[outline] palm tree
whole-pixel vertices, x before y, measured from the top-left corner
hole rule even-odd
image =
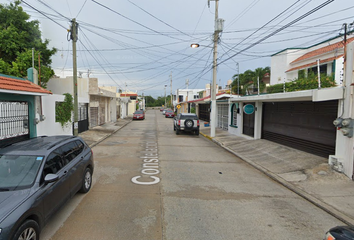
[[[270,68],[268,67],[264,67],[266,68],[258,68],[254,70],[256,71],[248,70],[243,73],[239,74],[235,74],[233,77],[232,87],[232,91],[236,93],[238,92],[242,95],[247,95],[251,94],[255,91],[254,90],[250,91],[250,87],[252,88],[257,87],[258,90],[258,78],[260,82],[260,87],[262,91],[264,84],[262,84],[262,80],[267,73],[270,73]],[[238,84],[238,79],[239,81],[239,87]]]
[[[259,87],[260,91],[260,92],[263,90],[261,89],[265,87],[263,81],[262,81],[264,77],[267,73],[270,74],[270,67],[266,67],[264,68],[256,68],[254,72],[255,73],[254,86],[257,86],[257,90]],[[258,86],[259,85],[261,86]],[[258,90],[257,91],[258,93]]]

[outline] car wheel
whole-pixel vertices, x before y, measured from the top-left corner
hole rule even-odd
[[[15,234],[13,239],[16,240],[38,240],[39,238],[39,227],[36,221],[32,220],[26,220],[19,228]]]
[[[176,130],[176,135],[179,135],[180,131],[177,127]]]
[[[199,129],[195,131],[195,135],[199,135]]]
[[[174,124],[174,129],[172,130],[176,131],[176,128]]]
[[[188,128],[192,128],[194,124],[193,120],[189,119],[185,120],[185,127]]]
[[[82,186],[80,190],[81,193],[86,193],[90,190],[92,183],[92,172],[90,168],[86,168],[85,172],[84,173],[83,179]]]

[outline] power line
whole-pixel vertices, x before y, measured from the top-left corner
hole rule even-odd
[[[69,21],[70,21],[70,18],[67,17],[63,15],[47,4],[40,0],[36,0],[39,2],[44,5],[48,8],[50,9],[62,17]]]
[[[76,17],[77,19],[79,15],[86,4],[87,0],[85,0],[85,1],[79,11]]]
[[[47,18],[63,28],[67,30],[67,28],[62,25],[46,15],[46,14],[43,13],[29,4],[23,0],[20,1],[23,3],[34,10],[41,14]]]
[[[245,41],[255,34],[259,31],[261,30],[270,23],[277,19],[278,18],[290,9],[297,4],[300,0],[298,0],[295,2],[286,9],[284,10],[275,17],[266,23],[261,27],[259,28],[247,37],[242,40],[241,42],[236,45],[231,49],[228,52],[232,50],[234,48],[241,44],[241,43]],[[224,53],[223,55],[225,55]]]
[[[272,33],[264,37],[255,43],[236,53],[224,60],[217,63],[217,66],[225,62],[234,57],[240,53],[245,51],[260,43],[274,35],[290,26],[295,23],[299,21],[313,13],[324,7],[330,3],[334,1],[335,0],[328,0],[325,2],[313,9],[301,16],[294,20],[282,27],[278,29]]]
[[[183,39],[173,37],[169,35],[167,35],[161,32],[155,30],[140,23],[128,17],[127,17],[120,13],[100,3],[94,0],[91,0],[91,1],[104,8],[124,18],[140,26],[145,28],[158,34],[161,35],[171,38],[181,40]]]
[[[174,27],[158,18],[152,14],[142,8],[136,4],[129,0],[127,1],[129,2],[147,14],[157,20],[171,28],[183,34],[184,35],[191,37],[191,35],[185,33]]]

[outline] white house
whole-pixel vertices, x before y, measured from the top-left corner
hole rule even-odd
[[[346,47],[346,62],[343,66],[344,46],[338,37],[304,49],[287,49],[272,56],[271,79],[271,85],[277,84],[284,81],[291,81],[297,78],[298,72],[302,70],[305,74],[310,70],[314,71],[317,67],[316,59],[319,59],[321,72],[333,75],[337,86],[330,88],[321,88],[301,91],[238,97],[230,98],[229,115],[230,133],[252,139],[265,139],[328,158],[328,162],[337,170],[344,173],[347,177],[353,178],[353,150],[354,142],[353,137],[346,135],[345,126],[340,125],[334,126],[333,121],[339,117],[339,122],[346,118],[350,124],[349,133],[352,128],[354,113],[352,89],[354,85],[353,67],[354,53],[354,45],[353,38],[348,39]]]
[[[329,75],[333,74],[338,85],[342,83],[342,79],[344,59],[343,60],[344,50],[343,37],[336,37],[311,46],[307,48],[294,48],[286,49],[272,55],[271,62],[271,76],[270,85],[293,81],[299,77],[299,73],[302,72],[305,76],[310,70],[316,73],[319,66],[320,72]],[[354,38],[348,38],[347,43],[353,42]]]

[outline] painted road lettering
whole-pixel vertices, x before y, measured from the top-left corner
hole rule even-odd
[[[144,155],[139,158],[143,158],[142,165],[141,175],[133,177],[131,180],[133,183],[141,185],[151,185],[156,184],[160,182],[160,178],[157,176],[153,176],[160,173],[159,167],[158,150],[157,138],[156,133],[150,132],[146,134],[148,139],[148,140],[144,141],[143,146],[144,151],[141,151],[142,155]],[[142,181],[142,179],[140,178],[149,179],[149,181]]]

